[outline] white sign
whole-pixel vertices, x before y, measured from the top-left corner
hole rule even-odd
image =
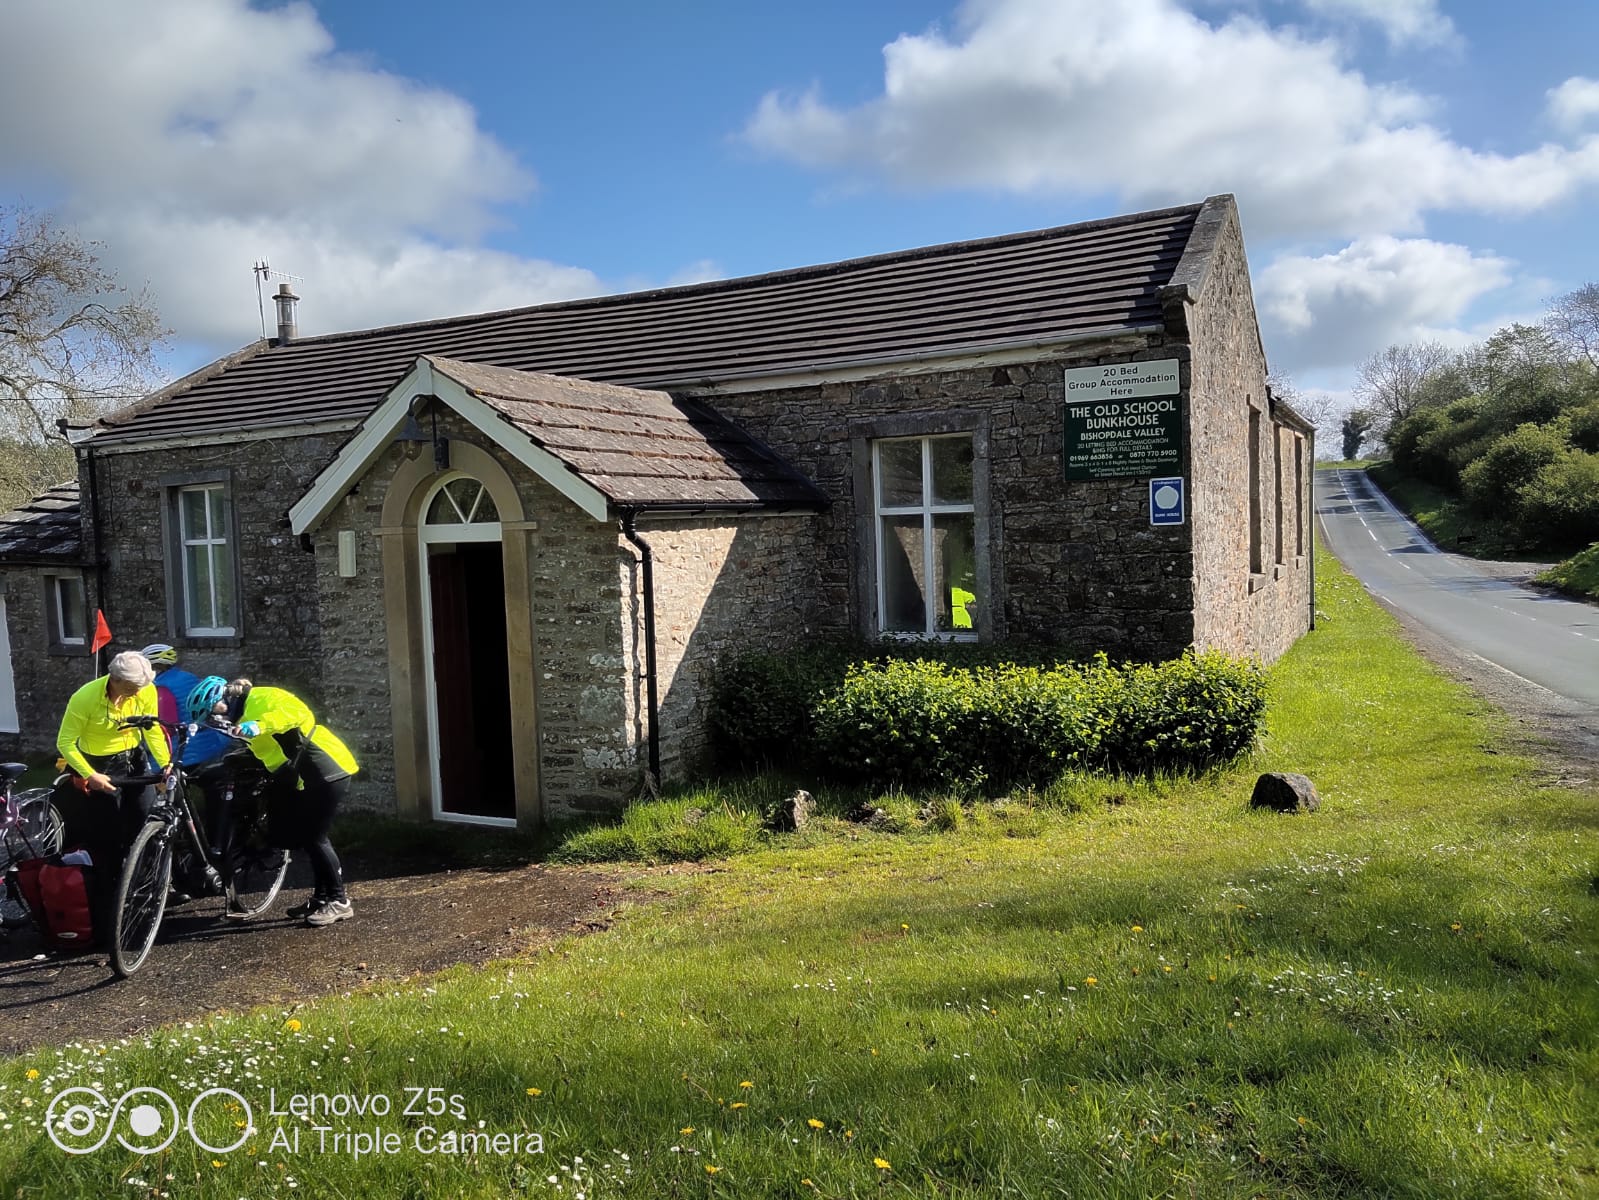
[[[1105,399],[1116,399],[1179,394],[1179,361],[1175,359],[1158,360],[1065,369],[1068,404]]]

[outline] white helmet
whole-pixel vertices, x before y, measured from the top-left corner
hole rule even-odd
[[[177,650],[172,646],[161,642],[145,646],[140,653],[156,667],[168,667],[175,666],[178,660]]]

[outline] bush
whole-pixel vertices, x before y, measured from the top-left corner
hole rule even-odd
[[[842,644],[824,644],[801,651],[750,654],[721,668],[713,689],[708,720],[713,753],[718,764],[735,769],[757,768],[794,760],[794,748],[812,745],[811,715],[818,698],[840,684],[851,662],[860,657],[860,648]]]
[[[1530,536],[1553,545],[1583,545],[1599,537],[1599,454],[1568,449],[1539,470],[1535,477],[1520,491],[1518,511],[1520,523]]]
[[[1257,668],[1216,654],[1190,654],[1174,662],[1113,668],[1102,656],[1089,665],[1042,668],[1009,664],[963,668],[928,660],[869,660],[856,663],[839,686],[820,697],[812,718],[817,764],[842,777],[896,786],[997,789],[1050,779],[1071,767],[1103,767],[1122,771],[1192,770],[1230,759],[1252,744],[1264,707],[1264,678]]]
[[[1550,427],[1533,424],[1523,424],[1491,444],[1481,458],[1466,468],[1461,477],[1464,494],[1471,507],[1485,516],[1502,516],[1517,511],[1521,492],[1544,468],[1559,458],[1564,448],[1564,440],[1560,432]]]

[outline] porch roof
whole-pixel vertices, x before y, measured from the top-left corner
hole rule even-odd
[[[607,519],[614,510],[814,510],[827,506],[826,496],[796,469],[707,406],[662,392],[423,355],[389,392],[290,511],[292,527],[300,533],[313,527],[386,448],[420,399],[432,397],[448,406],[597,519]]]

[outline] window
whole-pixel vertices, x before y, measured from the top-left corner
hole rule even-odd
[[[1260,412],[1251,406],[1248,415],[1248,482],[1249,568],[1252,574],[1263,573],[1263,555],[1261,523],[1261,502],[1260,439],[1261,427]]]
[[[1285,534],[1284,529],[1285,510],[1283,491],[1282,438],[1283,434],[1282,427],[1273,423],[1271,430],[1274,465],[1275,528],[1275,561],[1279,566],[1285,562],[1284,551]]]
[[[1305,493],[1303,471],[1304,438],[1296,434],[1294,438],[1294,473],[1295,505],[1295,556],[1304,556],[1304,505]]]
[[[975,639],[985,599],[979,581],[974,494],[974,445],[971,433],[880,439],[873,443],[876,605],[879,632],[895,635]]]
[[[46,576],[46,617],[51,647],[63,649],[78,649],[87,645],[87,609],[84,580],[80,574]]]
[[[236,579],[232,541],[232,511],[227,486],[221,482],[178,488],[175,497],[179,548],[180,622],[184,633],[191,636],[233,636],[237,625]]]

